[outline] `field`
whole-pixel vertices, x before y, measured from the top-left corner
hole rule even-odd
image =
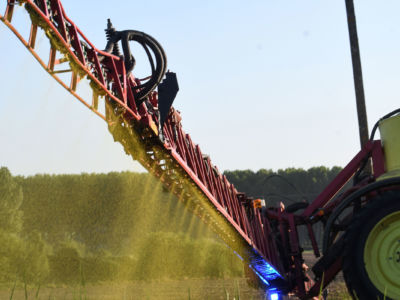
[[[351,298],[347,291],[342,272],[340,272],[336,277],[330,284],[327,289],[328,291],[328,299],[333,300],[347,299],[351,299]],[[312,251],[305,251],[303,254],[306,263],[310,268],[317,260],[314,256]]]
[[[16,287],[14,293],[12,293],[12,287],[2,286],[0,293],[0,299],[12,299],[24,299],[84,299],[125,300],[143,299],[156,300],[219,299],[224,300],[237,299],[251,299],[258,300],[265,299],[263,291],[251,288],[247,284],[246,280],[242,278],[232,280],[216,279],[217,280],[205,279],[195,279],[160,281],[140,281],[115,284],[109,284],[105,283],[101,284],[81,286],[51,285],[44,287],[39,287],[39,292],[37,286],[27,286],[27,298],[23,286]],[[328,299],[351,299],[347,293],[346,288],[340,275],[329,287]],[[290,297],[290,299],[299,299],[296,297]]]
[[[52,286],[40,287],[38,292],[38,286],[27,286],[27,298],[25,295],[25,290],[23,286],[16,287],[13,296],[11,287],[2,286],[0,293],[0,299],[10,299],[12,294],[12,299],[94,299],[120,300],[124,299],[128,300],[133,299],[177,300],[184,299],[222,299],[226,300],[231,299],[264,299],[262,291],[248,287],[245,279],[240,278],[228,280],[220,279],[215,280],[207,279],[197,279],[152,281],[139,281],[114,284],[79,285],[73,286]]]

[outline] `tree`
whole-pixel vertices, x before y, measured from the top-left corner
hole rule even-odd
[[[0,170],[0,230],[10,233],[19,233],[22,227],[22,213],[20,209],[23,199],[22,189],[6,167],[1,167]]]

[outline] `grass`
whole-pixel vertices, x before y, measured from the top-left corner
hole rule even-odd
[[[230,279],[216,279],[206,278],[204,279],[165,280],[149,281],[138,281],[114,283],[106,282],[95,284],[87,284],[84,280],[75,285],[34,285],[36,286],[25,285],[21,282],[17,282],[6,290],[0,288],[0,299],[20,300],[25,299],[30,299],[51,300],[55,299],[76,300],[113,299],[117,300],[124,299],[142,299],[159,300],[163,299],[180,300],[195,300],[199,299],[222,300],[238,300],[242,299],[265,300],[263,291],[250,288],[244,278]],[[27,293],[28,298],[25,297],[25,289]]]
[[[8,299],[12,300],[13,298],[14,293],[16,286],[17,280],[15,280],[13,287],[11,291],[10,298]]]
[[[35,295],[35,299],[39,299],[39,295],[40,287],[41,287],[40,282],[37,287],[36,294]]]
[[[111,283],[87,284],[83,277],[78,285],[40,285],[30,286],[24,283],[15,281],[11,287],[6,290],[0,289],[0,299],[21,300],[19,299],[52,300],[77,300],[112,299],[119,300],[140,299],[159,300],[163,299],[184,300],[210,299],[231,300],[251,299],[252,300],[265,300],[264,293],[248,287],[244,278],[232,279],[196,279],[153,281],[143,282],[143,281]],[[346,285],[342,282],[335,282],[334,285],[329,285],[328,300],[348,300],[352,299],[347,292]],[[319,298],[321,299],[322,291]]]

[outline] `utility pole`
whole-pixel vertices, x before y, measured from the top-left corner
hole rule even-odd
[[[360,138],[361,148],[366,144],[369,138],[369,134],[365,101],[363,84],[361,63],[356,24],[356,20],[354,8],[353,0],[345,0],[346,5],[347,19],[350,40],[351,52],[353,71],[356,99],[357,110],[359,127],[359,132]]]

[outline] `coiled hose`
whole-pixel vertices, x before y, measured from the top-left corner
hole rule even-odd
[[[151,36],[143,32],[132,30],[116,31],[112,26],[110,19],[108,19],[108,27],[106,30],[108,41],[104,51],[110,53],[117,55],[119,55],[118,41],[121,41],[125,66],[126,72],[128,74],[134,69],[136,61],[131,52],[129,44],[130,41],[134,41],[140,44],[145,51],[151,66],[151,75],[147,81],[133,88],[132,90],[135,96],[137,104],[142,103],[151,91],[152,91],[158,86],[165,74],[167,65],[167,60],[165,52],[159,43]],[[155,63],[153,59],[153,55],[155,59]]]

